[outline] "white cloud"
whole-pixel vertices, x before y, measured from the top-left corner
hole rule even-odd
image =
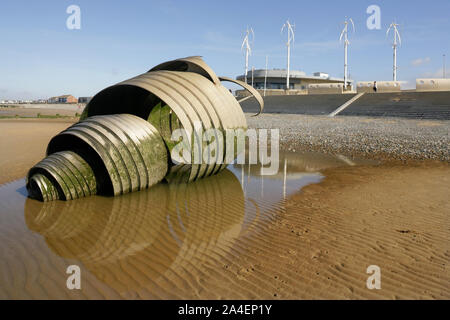
[[[419,58],[412,61],[411,64],[416,67],[421,66],[421,65],[429,63],[432,60],[428,57],[424,58]]]

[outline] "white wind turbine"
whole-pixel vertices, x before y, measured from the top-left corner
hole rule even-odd
[[[286,27],[287,31],[287,44],[286,42],[287,50],[287,72],[286,85],[286,89],[289,89],[290,68],[290,45],[292,41],[292,43],[295,41],[294,36],[294,32],[293,27],[294,29],[295,25],[293,25],[287,20],[285,24],[284,23],[281,29],[281,34]]]
[[[248,65],[248,59],[250,54],[251,56],[251,45],[253,45],[254,39],[254,32],[252,28],[248,29],[250,28],[247,27],[246,33],[241,46],[241,50],[244,50],[245,47],[245,73],[244,75],[245,79],[245,83],[247,83]],[[252,36],[251,42],[250,40],[250,36]]]
[[[397,27],[400,26],[394,22],[393,23],[392,22],[387,30],[386,35],[387,37],[389,33],[392,28],[394,34],[393,49],[393,81],[397,81],[397,68],[398,70],[397,63],[397,46],[402,44],[401,43],[401,39],[400,34]]]
[[[355,32],[355,28],[353,20],[351,18],[347,19],[347,17],[344,23],[344,26],[339,39],[341,43],[343,38],[344,40],[344,52],[345,50],[344,57],[344,86],[345,90],[347,88],[348,76],[348,46],[350,43],[348,39],[348,28],[349,22],[350,22],[353,28],[353,32]]]

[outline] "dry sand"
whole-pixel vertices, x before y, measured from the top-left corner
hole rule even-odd
[[[40,116],[43,117],[47,116],[48,117],[69,118],[73,117],[74,118],[79,117],[85,107],[81,105],[53,105],[28,105],[8,106],[4,106],[0,105],[0,117],[7,118],[17,117],[24,118],[35,118]]]
[[[145,283],[158,265],[166,263],[163,256],[161,262],[138,259],[138,264],[110,265],[105,279],[93,279],[86,292],[77,298],[95,297],[124,298],[225,298],[302,299],[450,299],[450,217],[449,188],[450,168],[447,162],[412,162],[407,166],[396,163],[368,166],[330,168],[323,171],[325,178],[321,183],[308,186],[282,203],[272,219],[261,223],[253,232],[249,232],[232,241],[228,238],[187,262],[188,256],[183,256],[177,273],[160,273],[158,282],[152,282],[136,295],[121,295],[104,286],[103,281],[123,281],[120,288]],[[2,154],[0,158],[1,171],[0,183],[23,177],[31,166],[43,157],[46,145],[50,138],[72,123],[63,121],[3,120],[0,124]],[[381,267],[381,290],[368,290],[366,269],[370,264]],[[167,239],[159,239],[156,244],[169,252],[174,248]],[[59,291],[51,286],[48,292],[37,295],[52,296],[51,290]],[[69,298],[67,291],[61,291],[60,296]],[[208,230],[203,217],[201,224]],[[53,255],[44,259],[55,259]]]
[[[0,148],[1,152],[0,161],[0,184],[18,179],[24,177],[30,168],[44,157],[47,145],[51,138],[75,122],[75,120],[47,119],[19,119],[9,120],[4,119],[0,121]]]

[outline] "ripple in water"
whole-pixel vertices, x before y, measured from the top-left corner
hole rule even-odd
[[[204,278],[216,277],[226,281],[227,274],[217,269],[241,251],[243,242],[265,229],[283,208],[285,198],[309,184],[319,182],[324,177],[318,172],[324,168],[355,164],[346,158],[311,154],[282,154],[278,175],[261,177],[259,165],[232,165],[218,175],[187,184],[178,182],[162,183],[147,190],[112,198],[95,196],[71,201],[56,201],[44,203],[27,198],[24,179],[0,186],[0,298],[171,298],[183,298],[186,292],[201,292]],[[70,291],[66,287],[66,268],[72,264],[80,265],[82,272],[82,289]]]

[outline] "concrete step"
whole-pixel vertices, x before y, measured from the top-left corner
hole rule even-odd
[[[355,94],[309,95],[285,96],[268,96],[264,97],[265,105],[264,113],[304,114],[307,115],[328,115],[336,111],[340,111],[335,115],[342,116],[363,116],[386,117],[398,117],[424,119],[435,119],[450,120],[450,92],[402,92],[398,93],[367,93],[357,98]],[[256,112],[260,109],[254,97],[242,102],[241,105],[245,112]],[[348,102],[352,102],[341,110],[337,110]]]
[[[341,112],[353,103],[364,95],[364,93],[358,93],[357,95],[353,97],[348,101],[335,110],[331,113],[330,112],[329,117],[333,117],[335,116]]]

